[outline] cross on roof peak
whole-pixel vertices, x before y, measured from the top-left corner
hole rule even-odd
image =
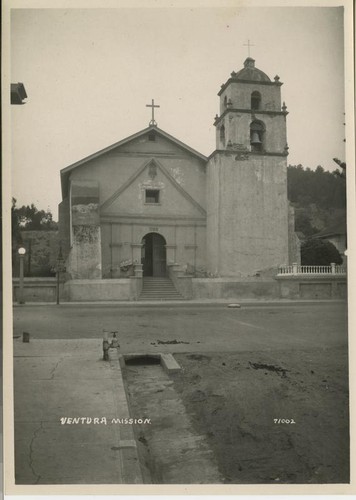
[[[247,46],[248,48],[248,57],[250,57],[250,48],[255,45],[249,42],[251,41],[248,39],[246,44],[243,44],[243,46]]]
[[[154,118],[154,108],[158,108],[161,106],[159,105],[155,105],[154,103],[154,99],[152,99],[152,104],[146,105],[146,107],[151,107],[152,109],[152,118],[150,122],[149,121],[149,126],[157,126],[157,123]]]

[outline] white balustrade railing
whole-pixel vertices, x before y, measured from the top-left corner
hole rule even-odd
[[[333,263],[329,266],[313,266],[310,265],[304,266],[296,264],[285,266],[280,266],[278,272],[278,276],[285,275],[320,275],[331,274],[346,275],[346,269],[344,266],[333,264]]]
[[[335,266],[335,274],[347,274],[347,270],[346,267],[342,266]]]

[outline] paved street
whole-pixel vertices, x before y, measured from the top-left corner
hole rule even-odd
[[[113,331],[117,330],[122,352],[153,352],[159,350],[173,352],[202,351],[220,351],[263,350],[293,348],[322,347],[347,344],[347,309],[345,303],[328,303],[293,305],[247,306],[240,309],[230,309],[225,305],[197,306],[137,306],[93,305],[27,306],[14,308],[14,337],[21,335],[23,331],[29,332],[33,339],[70,339],[101,338],[103,330]],[[175,341],[185,343],[169,344],[158,344],[158,341]]]

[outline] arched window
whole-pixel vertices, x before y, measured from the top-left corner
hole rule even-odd
[[[261,101],[261,95],[258,91],[254,91],[251,95],[251,109],[256,110],[260,109]]]
[[[220,142],[221,142],[224,147],[225,145],[225,128],[223,124],[220,128]]]
[[[228,107],[227,106],[227,97],[225,94],[224,101],[224,108]]]
[[[250,128],[250,137],[251,151],[256,152],[262,151],[264,148],[264,140],[265,128],[264,124],[260,121],[255,120],[251,123]]]

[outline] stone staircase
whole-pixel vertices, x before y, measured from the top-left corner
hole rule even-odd
[[[164,277],[143,277],[143,286],[141,294],[138,300],[148,300],[156,301],[171,300],[183,300],[183,298],[180,294],[176,289],[173,283],[170,278]]]

